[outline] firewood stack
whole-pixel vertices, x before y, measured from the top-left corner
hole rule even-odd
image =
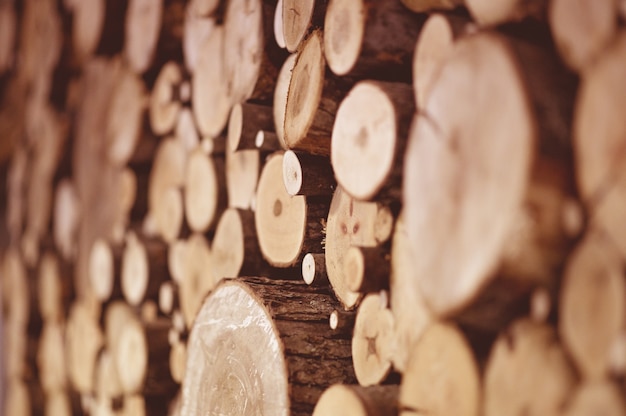
[[[91,415],[483,415],[626,415],[626,123],[626,1],[510,0],[0,0],[0,157],[9,154],[5,203],[8,240],[1,257],[4,415]]]

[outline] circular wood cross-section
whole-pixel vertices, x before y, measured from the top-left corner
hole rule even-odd
[[[175,61],[168,61],[160,71],[151,94],[149,110],[150,125],[154,133],[158,135],[163,135],[168,133],[174,129],[182,106],[177,94],[177,90],[184,79],[181,68]]]
[[[297,261],[302,249],[306,227],[307,209],[305,196],[292,196],[287,193],[282,178],[283,155],[281,154],[272,157],[267,161],[260,178],[257,193],[255,221],[261,252],[270,264],[280,267],[292,265]]]
[[[366,16],[366,6],[363,1],[339,0],[329,1],[325,21],[324,32],[325,30],[324,47],[327,61],[330,68],[335,74],[342,75],[348,74],[355,64],[359,57],[365,28]]]

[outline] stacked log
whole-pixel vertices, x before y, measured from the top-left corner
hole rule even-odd
[[[185,415],[189,414],[372,415],[545,415],[626,414],[626,306],[623,149],[626,132],[620,112],[626,104],[624,2],[437,0],[157,0],[28,0],[0,2],[0,164],[6,159],[5,205],[6,238],[0,242],[4,379],[3,414]]]

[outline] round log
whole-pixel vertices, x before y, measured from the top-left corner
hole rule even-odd
[[[218,221],[221,213],[227,205],[224,165],[223,159],[206,155],[201,148],[196,148],[189,156],[186,171],[184,189],[184,206],[187,223],[192,231],[199,232],[205,232]]]
[[[214,17],[202,14],[197,11],[191,2],[186,8],[184,24],[183,41],[183,54],[185,66],[188,71],[193,75],[198,65],[198,62],[201,56],[201,48],[206,39],[210,37],[212,32],[217,25]]]
[[[246,102],[238,104],[235,104],[231,111],[228,123],[228,132],[227,139],[229,150],[233,152],[246,149],[256,149],[256,138],[259,130],[270,131],[274,131],[273,114],[273,109],[269,106],[256,104]]]
[[[69,379],[74,389],[81,394],[86,393],[91,393],[93,390],[95,377],[94,377],[97,354],[103,345],[104,339],[96,317],[93,312],[93,307],[84,301],[74,302],[70,310],[66,330],[66,349],[67,367]]]
[[[566,416],[600,415],[613,416],[622,416],[626,414],[626,404],[622,393],[612,383],[605,381],[591,382],[584,383],[576,389],[564,414]]]
[[[111,244],[102,239],[97,239],[93,244],[90,252],[89,261],[89,280],[91,289],[96,298],[101,302],[121,297],[122,293],[121,284],[121,276],[123,247]]]
[[[58,182],[55,193],[53,212],[53,223],[52,234],[54,243],[61,256],[67,261],[72,260],[76,254],[76,236],[81,214],[80,209],[80,204],[76,190],[72,180],[68,178],[64,178]]]
[[[379,246],[373,247],[364,247],[352,246],[346,252],[344,256],[344,273],[346,277],[346,282],[349,289],[354,292],[367,293],[389,289],[390,261],[390,254],[388,248]]]
[[[283,159],[283,180],[286,190],[290,195],[319,196],[331,196],[336,186],[336,182],[332,167],[327,158],[308,154],[301,152],[297,153],[291,150],[287,150],[284,154]]]
[[[325,257],[323,253],[308,253],[303,257],[302,264],[302,276],[305,283],[311,285],[325,286],[329,284],[328,277],[326,272]]]
[[[189,97],[183,97],[183,84],[185,81],[182,68],[174,61],[168,61],[161,69],[157,77],[150,96],[149,115],[150,126],[155,135],[164,135],[170,133],[174,128],[179,116],[184,99]]]
[[[350,416],[382,416],[395,414],[399,413],[397,404],[399,389],[397,385],[374,386],[366,387],[354,385],[349,385],[335,384],[324,391],[317,404],[314,409],[313,416],[337,416],[341,415]]]
[[[519,21],[528,17],[532,17],[541,19],[545,17],[547,5],[548,2],[544,0],[506,0],[495,3],[485,0],[464,0],[465,4],[473,18],[482,26],[493,26],[504,23]]]
[[[282,30],[286,49],[292,53],[297,51],[309,33],[316,28],[323,26],[325,13],[328,0],[282,0],[282,22],[283,26]]]

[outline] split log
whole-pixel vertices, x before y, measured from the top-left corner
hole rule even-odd
[[[39,341],[37,356],[38,379],[45,394],[47,395],[58,390],[65,390],[67,386],[67,373],[64,329],[62,324],[54,322],[45,322]]]
[[[618,6],[616,1],[580,1],[573,3],[560,0],[550,1],[549,14],[550,28],[562,59],[572,69],[580,72],[593,63],[608,46],[617,34],[618,14]]]
[[[390,254],[388,248],[379,246],[373,247],[367,247],[351,246],[346,252],[344,256],[344,272],[348,289],[354,292],[367,293],[389,289],[390,263]]]
[[[389,376],[391,369],[391,359],[394,321],[392,313],[387,307],[387,294],[383,291],[381,295],[372,293],[364,298],[357,311],[352,340],[352,361],[357,380],[361,386],[371,386],[381,383]]]
[[[391,235],[393,226],[393,217],[390,209],[386,206],[371,202],[358,201],[351,198],[342,188],[338,187],[333,195],[326,224],[325,243],[325,252],[326,270],[330,282],[337,297],[346,308],[354,308],[361,296],[360,294],[349,290],[346,279],[345,271],[345,254],[350,247],[354,245],[365,247],[373,247],[389,239]]]
[[[285,141],[285,116],[287,104],[288,94],[293,69],[298,55],[296,54],[291,54],[285,61],[282,66],[277,78],[274,94],[273,105],[273,112],[274,126],[277,137],[282,148],[287,149],[287,145]]]
[[[399,0],[381,2],[364,0],[329,0],[324,23],[324,53],[330,69],[337,75],[386,80],[398,82],[402,81],[411,82],[411,62],[416,40],[424,21],[424,17],[413,13],[408,13]]]
[[[64,178],[59,181],[56,188],[53,209],[53,225],[52,234],[54,243],[59,253],[65,261],[69,261],[75,258],[77,250],[76,245],[77,232],[81,215],[80,202],[74,185],[72,180],[68,178]]]
[[[557,339],[555,331],[548,325],[523,319],[516,322],[499,336],[492,348],[485,370],[484,381],[484,416],[508,414],[518,414],[525,411],[528,415],[556,415],[564,408],[576,382],[575,373]]]
[[[518,21],[528,17],[544,20],[548,2],[545,0],[507,0],[496,3],[483,0],[464,0],[465,4],[475,21],[482,26],[493,26],[504,23]]]
[[[401,0],[405,7],[415,12],[420,13],[426,12],[434,10],[449,10],[462,5],[466,0]]]
[[[415,271],[418,260],[413,250],[407,234],[403,212],[401,212],[396,221],[391,244],[390,289],[390,307],[395,321],[395,339],[393,353],[391,357],[394,368],[401,373],[405,371],[412,347],[416,343],[433,319],[432,314],[425,302],[421,293],[410,289],[415,278]]]
[[[309,285],[326,286],[329,284],[328,277],[326,272],[325,257],[323,253],[308,253],[303,257],[302,264],[302,276],[305,283]]]
[[[622,393],[612,383],[605,381],[601,381],[593,383],[585,383],[578,387],[574,393],[564,414],[566,416],[600,415],[613,416],[624,416],[626,413],[626,404]]]
[[[295,61],[289,84],[284,119],[284,141],[288,148],[328,156],[330,149],[330,137],[332,132],[338,105],[347,92],[348,86],[346,81],[338,78],[327,71],[323,54],[322,34],[321,30],[316,30],[304,41]]]
[[[144,0],[128,0],[128,4],[125,19],[124,56],[135,73],[144,74],[153,63],[156,58],[163,59],[180,58],[181,43],[184,17],[184,2],[177,0],[158,1]]]
[[[122,297],[121,279],[123,246],[110,244],[103,239],[97,239],[91,248],[89,260],[89,273],[88,277],[92,291],[98,301],[103,302],[112,299],[116,299]]]
[[[559,315],[559,330],[562,340],[582,375],[589,379],[598,379],[608,375],[610,367],[610,352],[613,344],[626,324],[626,286],[622,258],[608,236],[600,231],[589,229],[585,237],[571,255],[566,266],[560,292]]]
[[[284,154],[283,159],[283,182],[288,193],[293,196],[297,195],[312,196],[331,196],[336,186],[336,182],[332,167],[327,158],[322,157],[299,152],[297,153],[291,150],[287,150]]]
[[[282,12],[283,34],[286,49],[292,53],[298,51],[307,36],[315,29],[323,26],[325,13],[328,0],[307,0],[303,1],[295,0],[283,0],[282,5]]]
[[[133,232],[129,232],[126,237],[126,242],[122,256],[121,267],[121,290],[124,297],[130,305],[137,306],[146,299],[152,300],[157,299],[160,285],[169,278],[166,260],[167,260],[166,253],[167,247],[163,241],[155,239],[150,239],[139,236]]]
[[[329,416],[338,415],[361,416],[377,416],[394,415],[398,413],[398,404],[397,404],[399,389],[397,385],[374,386],[366,387],[354,385],[349,385],[335,384],[330,387],[323,393],[315,407],[313,412],[313,416]]]
[[[200,234],[192,234],[187,242],[186,252],[186,261],[183,278],[179,285],[179,301],[184,319],[187,328],[191,328],[197,313],[205,297],[215,286],[219,277],[214,275],[213,271],[211,250],[205,237]]]
[[[256,138],[259,130],[270,131],[274,131],[273,114],[272,106],[260,105],[247,102],[238,104],[235,104],[231,110],[228,125],[228,131],[227,140],[229,150],[233,152],[248,149],[256,149]]]
[[[81,394],[91,393],[93,390],[95,377],[94,377],[96,361],[96,357],[104,342],[103,335],[101,331],[95,314],[92,306],[85,301],[78,301],[73,304],[69,313],[66,330],[66,352],[68,377],[74,389]]]
[[[416,43],[412,64],[412,74],[415,102],[417,108],[424,108],[426,104],[430,91],[435,83],[444,64],[452,52],[454,41],[464,33],[470,30],[470,25],[467,19],[455,15],[436,13],[429,16],[423,26]]]
[[[174,61],[168,61],[161,69],[155,83],[150,96],[149,117],[151,129],[157,135],[161,136],[172,132],[179,117],[182,105],[190,99],[190,86],[189,81],[185,79],[182,68]]]
[[[202,135],[214,138],[220,134],[226,125],[231,107],[232,99],[228,88],[229,82],[229,74],[225,71],[224,54],[224,40],[225,32],[222,26],[215,26],[200,47],[200,54],[192,78],[192,108],[198,128]]]
[[[590,221],[603,227],[619,248],[622,256],[626,256],[626,242],[622,220],[626,185],[623,166],[623,148],[625,141],[625,130],[620,113],[616,110],[626,104],[626,81],[623,76],[622,68],[626,65],[626,35],[622,33],[611,46],[599,57],[596,64],[583,74],[580,90],[577,96],[573,130],[573,136],[575,149],[576,175],[577,185],[583,201],[589,213]]]
[[[402,163],[411,120],[415,111],[412,88],[406,84],[363,81],[354,86],[340,104],[332,131],[331,152],[331,162],[337,181],[347,193],[360,200],[369,200],[382,193],[393,199],[400,199],[400,186],[402,171]]]
[[[420,255],[413,282],[435,314],[441,316],[461,316],[474,301],[478,308],[480,294],[489,295],[483,289],[490,283],[509,286],[490,299],[505,301],[499,308],[491,302],[486,302],[491,311],[482,315],[480,325],[486,326],[485,317],[504,318],[502,312],[515,304],[513,293],[521,300],[537,285],[553,286],[572,243],[564,218],[573,194],[568,144],[572,90],[569,77],[549,53],[521,41],[507,40],[493,33],[486,32],[459,40],[431,93],[425,112],[415,118],[404,164],[404,203],[407,232],[415,253]],[[508,109],[506,114],[493,119],[484,111],[496,102]],[[542,61],[541,71],[519,66]],[[496,100],[496,94],[506,89],[506,93]],[[516,126],[515,137],[510,134],[512,126]],[[490,62],[488,70],[479,62]]]
[[[323,219],[327,216],[328,208],[327,202],[301,196],[292,196],[287,193],[282,180],[283,172],[283,154],[275,154],[266,161],[258,184],[255,215],[255,224],[261,252],[270,265],[278,267],[289,267],[300,261],[305,252],[322,252],[322,237]]]
[[[198,12],[192,2],[187,7],[185,13],[183,40],[183,56],[186,69],[193,75],[201,56],[201,48],[206,39],[210,37],[213,30],[217,25],[214,17]]]
[[[455,326],[445,323],[433,323],[426,330],[412,350],[404,373],[400,390],[399,406],[401,410],[400,415],[405,416],[425,414],[458,415],[464,415],[471,416],[479,414],[481,388],[477,365],[470,346],[464,336]]]
[[[183,396],[182,414],[209,413],[244,414],[248,412],[267,414],[287,414],[298,415],[311,414],[314,406],[324,389],[334,383],[350,383],[354,378],[350,365],[349,340],[331,334],[322,322],[337,304],[324,289],[316,289],[299,281],[276,281],[271,279],[246,277],[222,282],[208,297],[201,308],[189,339],[187,366],[182,388]]]
[[[190,229],[195,232],[205,232],[210,228],[214,227],[227,204],[226,185],[224,161],[221,157],[211,157],[205,154],[201,148],[196,148],[189,156],[186,169],[184,188],[184,200],[185,216]]]

